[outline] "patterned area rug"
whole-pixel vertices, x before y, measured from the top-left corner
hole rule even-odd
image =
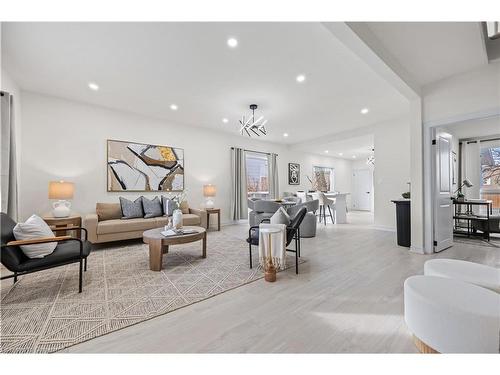
[[[226,235],[221,232],[208,232],[207,259],[201,258],[201,242],[171,247],[163,259],[163,270],[159,272],[149,271],[148,246],[137,242],[130,245],[110,247],[93,251],[88,260],[88,269],[84,276],[84,293],[78,294],[78,263],[24,276],[13,287],[10,280],[2,281],[0,333],[0,353],[41,353],[54,352],[78,343],[112,332],[192,304],[264,277],[260,266],[249,270],[247,245],[242,239]],[[287,267],[294,267],[294,255],[287,257]],[[254,264],[258,264],[258,249],[254,247]]]

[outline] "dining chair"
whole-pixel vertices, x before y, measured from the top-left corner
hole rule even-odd
[[[318,199],[319,201],[319,222],[324,221],[325,226],[326,224],[326,209],[327,207],[329,211],[329,215],[332,221],[332,223],[335,223],[334,215],[335,211],[335,204],[334,200],[330,199],[322,192],[317,191],[319,192],[316,192],[312,193],[312,196],[313,200]],[[333,215],[332,212],[332,208],[333,210]]]
[[[306,203],[307,201],[307,193],[304,191],[297,191],[296,194],[297,198],[300,198],[301,202],[302,203]]]

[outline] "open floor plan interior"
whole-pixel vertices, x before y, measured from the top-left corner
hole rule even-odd
[[[458,22],[313,22],[242,22],[135,21],[49,22],[1,19],[1,152],[0,355],[38,353],[260,353],[500,353],[500,23],[478,20]]]

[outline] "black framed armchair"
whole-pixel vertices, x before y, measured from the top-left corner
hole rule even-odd
[[[85,228],[77,227],[72,227],[71,230],[85,231],[85,240],[83,240],[69,236],[59,236],[25,240],[16,240],[13,233],[13,230],[16,224],[7,214],[1,212],[1,246],[0,261],[12,274],[0,278],[2,279],[13,278],[15,283],[20,276],[73,263],[79,263],[79,292],[82,293],[83,273],[87,268],[87,259],[91,251],[91,244],[87,239],[87,232]],[[24,245],[46,243],[57,242],[55,250],[50,254],[42,258],[28,258],[23,252],[19,246]]]
[[[295,254],[295,264],[296,274],[298,274],[298,259],[300,256],[301,247],[300,230],[300,226],[303,220],[307,213],[307,207],[303,207],[299,210],[298,210],[291,220],[289,225],[286,228],[286,251],[291,252]],[[257,246],[259,245],[259,226],[253,226],[249,228],[248,238],[246,240],[249,245],[249,250],[250,268],[254,267],[253,266],[252,261],[252,245]],[[295,249],[288,249],[288,247],[292,241],[295,241]],[[261,223],[265,222],[269,222],[269,219],[265,219],[261,221]]]

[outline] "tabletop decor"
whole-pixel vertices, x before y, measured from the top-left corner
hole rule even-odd
[[[48,195],[50,199],[57,199],[57,201],[53,203],[53,208],[52,215],[57,218],[69,217],[71,209],[71,203],[67,200],[73,198],[74,190],[74,183],[65,181],[60,181],[53,181],[49,182]]]
[[[183,149],[166,146],[111,140],[107,140],[107,189],[109,192],[124,191],[184,191],[184,151]]]

